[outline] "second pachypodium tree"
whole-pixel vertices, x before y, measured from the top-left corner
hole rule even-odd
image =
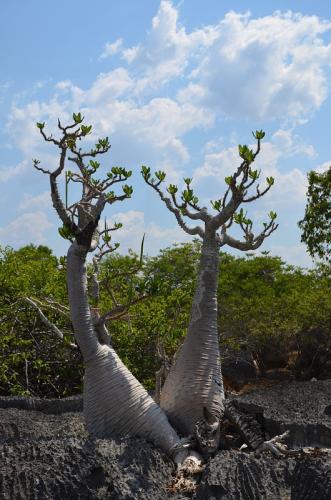
[[[256,250],[277,227],[275,220],[277,215],[273,212],[269,212],[269,222],[264,223],[263,229],[256,237],[252,231],[252,222],[247,216],[241,205],[257,200],[267,193],[275,181],[272,177],[267,177],[265,188],[261,191],[257,182],[261,173],[251,167],[260,150],[261,142],[265,135],[264,131],[256,131],[253,135],[258,143],[255,152],[246,145],[239,145],[239,154],[242,160],[234,175],[224,178],[227,186],[223,198],[210,202],[216,214],[212,214],[204,207],[199,207],[199,201],[191,185],[192,179],[188,178],[184,179],[185,187],[178,197],[178,186],[171,184],[166,188],[169,196],[160,188],[167,175],[161,170],[152,175],[149,167],[142,166],[142,175],[147,184],[155,190],[167,207],[175,216],[180,227],[188,234],[202,237],[202,247],[196,287],[187,334],[162,389],[160,401],[161,406],[176,429],[185,436],[194,433],[196,424],[204,415],[204,408],[220,422],[224,412],[224,396],[220,357],[217,320],[217,291],[219,268],[219,249],[226,245],[243,251]],[[243,241],[236,239],[227,232],[233,223],[238,224],[243,232]],[[188,226],[187,221],[193,221],[199,225]],[[255,187],[255,192],[248,192]]]

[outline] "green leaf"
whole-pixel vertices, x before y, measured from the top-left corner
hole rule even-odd
[[[74,122],[78,124],[82,122],[84,119],[84,117],[82,117],[80,112],[77,114],[73,113],[73,118]]]
[[[232,176],[227,176],[229,177],[225,177],[225,179],[224,179],[226,184],[229,185],[230,185],[233,179]]]
[[[145,180],[148,180],[149,179],[151,174],[150,173],[150,167],[144,166],[141,167],[141,172]]]
[[[254,134],[254,132],[252,132],[254,138],[259,139],[257,140],[262,140],[265,136],[265,132],[261,130],[256,130]]]
[[[269,186],[272,186],[274,183],[274,178],[270,176],[271,177],[267,177],[266,179]]]
[[[182,198],[184,202],[188,203],[192,201],[193,197],[193,191],[191,189],[187,189],[182,192]]]
[[[234,219],[235,223],[239,224],[243,224],[245,220],[245,215],[243,209],[241,208],[239,212],[234,214]]]
[[[239,155],[241,157],[249,163],[251,163],[254,159],[254,155],[252,150],[247,147],[249,146],[245,145],[238,145]]]
[[[141,242],[140,251],[139,263],[140,267],[141,267],[143,260],[144,243],[145,239],[145,234],[144,234]]]
[[[221,207],[221,200],[212,201],[212,199],[210,202],[212,206],[215,210],[220,211]]]
[[[191,184],[192,180],[192,178],[184,178],[184,183],[188,186]]]
[[[91,131],[92,129],[92,125],[86,126],[82,125],[81,128],[81,132],[83,136],[84,136],[88,135]]]
[[[251,170],[250,168],[248,174],[251,179],[255,181],[259,176],[260,174],[261,173],[256,170]]]
[[[125,195],[129,198],[130,198],[133,192],[133,190],[132,186],[130,186],[126,184],[122,186],[122,189]]]
[[[66,144],[69,149],[73,149],[75,147],[76,143],[76,139],[72,137],[68,137],[66,141]]]
[[[106,196],[106,200],[109,202],[113,200],[115,197],[115,193],[113,191],[109,191],[111,192],[108,192]]]
[[[109,231],[105,232],[103,236],[103,241],[104,239],[105,243],[109,243],[111,239],[111,235],[107,232]]]
[[[160,170],[160,171],[155,172],[155,175],[158,180],[162,182],[166,177],[166,173],[165,172]]]
[[[72,241],[74,234],[73,234],[68,226],[64,224],[62,227],[58,228],[58,231],[61,237],[68,240]]]
[[[96,170],[100,167],[100,163],[97,161],[90,160],[89,164],[90,164],[91,167],[95,170]]]
[[[171,184],[167,187],[167,192],[168,190],[169,194],[174,195],[177,193],[178,189],[177,185]]]
[[[44,128],[45,124],[45,122],[37,122],[36,124],[37,128],[39,128],[41,130]]]
[[[277,213],[272,211],[270,211],[268,215],[269,217],[272,221],[276,219],[277,217]]]

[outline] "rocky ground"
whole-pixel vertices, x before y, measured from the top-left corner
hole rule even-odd
[[[266,452],[257,458],[253,452],[232,449],[218,452],[198,478],[195,488],[185,481],[176,481],[173,465],[158,449],[140,439],[90,440],[86,434],[81,413],[48,414],[43,412],[9,408],[0,410],[0,498],[4,500],[37,499],[102,499],[127,500],[180,499],[269,500],[329,500],[331,496],[331,380],[284,383],[253,390],[241,395],[228,395],[237,399],[243,408],[257,414],[264,424],[267,433],[272,435],[290,429],[289,442],[293,448],[305,447],[294,455],[278,459]]]

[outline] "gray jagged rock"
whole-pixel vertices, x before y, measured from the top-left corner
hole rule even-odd
[[[264,427],[266,432],[271,436],[277,435],[289,430],[290,434],[289,445],[294,446],[312,446],[331,447],[331,418],[325,411],[331,400],[331,380],[322,380],[314,382],[300,382],[282,383],[261,389],[257,389],[239,396],[230,395],[242,409],[258,414],[263,413]]]
[[[194,493],[189,494],[179,488],[173,489],[174,466],[163,453],[142,439],[115,438],[106,440],[90,440],[86,432],[82,414],[77,412],[59,414],[9,408],[0,410],[0,498],[6,500],[22,500],[27,498],[68,500],[74,498],[92,500],[102,498],[121,500],[149,499],[176,500],[187,498],[197,499],[248,500],[273,500],[287,498],[293,500],[325,500],[331,497],[331,449],[312,449],[279,459],[268,453],[262,453],[258,459],[253,451],[241,452],[234,449],[218,452],[209,462]],[[268,429],[290,428],[294,433],[294,445],[307,444],[300,443],[306,424],[308,432],[304,440],[324,441],[331,448],[329,437],[330,418],[324,411],[330,403],[330,380],[304,383],[282,384],[266,389],[260,389],[234,398],[238,405],[264,416]]]
[[[0,408],[15,408],[25,410],[40,411],[47,414],[60,414],[70,412],[75,412],[82,411],[83,407],[83,395],[78,395],[60,399],[46,399],[22,397],[17,396],[7,397],[0,396]]]

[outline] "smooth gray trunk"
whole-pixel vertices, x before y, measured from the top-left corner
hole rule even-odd
[[[167,415],[170,421],[178,431],[185,435],[193,433],[196,421],[203,417],[203,408],[206,407],[214,416],[221,418],[223,414],[223,403],[224,395],[220,359],[217,320],[217,291],[219,267],[219,248],[214,236],[205,236],[203,241],[196,289],[192,305],[190,322],[187,334],[176,360],[166,380],[161,393],[160,405]]]
[[[179,442],[179,437],[170,424],[165,414],[143,387],[120,360],[113,348],[99,343],[93,326],[88,299],[86,268],[86,249],[74,242],[68,251],[67,268],[67,274],[68,288],[71,316],[77,342],[81,349],[85,364],[84,391],[84,413],[88,431],[93,435],[100,438],[110,436],[114,433],[121,435],[142,436],[169,453],[172,447]]]

